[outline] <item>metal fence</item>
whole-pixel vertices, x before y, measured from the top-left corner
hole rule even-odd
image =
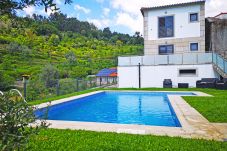
[[[68,79],[59,79],[61,80],[57,80],[56,83],[51,86],[45,86],[44,84],[32,81],[28,81],[25,83],[27,83],[25,88],[26,90],[24,96],[28,96],[27,97],[26,99],[29,101],[35,100],[39,100],[53,97],[63,95],[70,94],[76,92],[97,88],[109,87],[117,84],[117,81],[105,82],[99,81],[95,79],[90,80]]]
[[[221,54],[217,53],[213,53],[212,56],[213,63],[219,67],[226,75],[227,73],[227,58],[226,60],[227,56],[226,54],[227,54],[227,53],[220,53]]]

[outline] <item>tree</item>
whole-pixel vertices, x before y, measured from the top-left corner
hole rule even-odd
[[[59,73],[57,69],[57,67],[56,69],[53,65],[49,64],[47,65],[43,68],[41,73],[40,78],[45,84],[46,87],[49,88],[56,86],[57,82],[57,81],[59,78]]]
[[[45,24],[40,24],[36,29],[37,34],[40,35],[48,36],[52,34],[58,34],[59,32],[57,28],[52,25],[44,23]]]
[[[58,45],[60,42],[59,36],[54,34],[52,34],[49,39],[50,44],[54,46],[58,46]]]
[[[109,27],[107,27],[103,29],[103,34],[105,38],[110,38],[112,33],[113,32],[111,32]]]
[[[0,0],[0,15],[4,14],[8,14],[15,13],[16,10],[23,10],[23,8],[25,8],[29,6],[44,6],[46,13],[48,9],[51,9],[52,11],[56,11],[60,9],[56,7],[56,2],[55,4],[53,0]],[[65,4],[69,4],[72,3],[72,0],[65,0]]]
[[[11,42],[7,47],[7,48],[9,52],[9,53],[14,54],[20,52],[21,52],[22,49],[20,44],[19,44],[15,42]]]
[[[66,56],[67,61],[70,66],[75,64],[76,60],[76,57],[74,52],[73,51],[69,51],[71,52],[66,53],[65,58]]]

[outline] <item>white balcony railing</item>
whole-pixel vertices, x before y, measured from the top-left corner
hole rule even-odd
[[[185,53],[187,54],[182,54],[164,55],[154,55],[140,56],[122,57],[118,57],[118,66],[135,66],[139,64],[139,63],[142,65],[149,65],[153,66],[158,65],[189,65],[204,64],[208,64],[212,63],[212,53]]]

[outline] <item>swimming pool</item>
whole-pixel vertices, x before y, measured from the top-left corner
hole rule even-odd
[[[109,92],[103,92],[95,94],[63,103],[51,106],[48,109],[48,120],[74,121],[93,122],[109,123],[128,124],[149,125],[158,126],[181,127],[181,125],[168,99],[167,95],[194,95],[193,93],[175,92],[121,92],[111,91]],[[37,117],[41,118],[45,112],[46,108],[45,108],[34,111]]]

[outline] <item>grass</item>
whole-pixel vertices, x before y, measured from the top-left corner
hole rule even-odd
[[[227,91],[221,90],[201,90],[204,92],[212,95],[215,97],[184,97],[185,100],[193,107],[198,111],[211,122],[226,123],[227,123]]]
[[[192,88],[188,89],[168,88],[142,88],[144,89],[128,88],[120,89],[116,88],[108,89],[104,89],[98,88],[100,89],[94,89],[77,92],[70,94],[59,96],[58,96],[51,98],[40,100],[29,102],[30,105],[36,105],[42,103],[48,102],[60,99],[78,95],[87,93],[100,90],[139,90],[158,91],[201,91],[205,93],[213,95],[215,97],[184,97],[185,100],[193,107],[198,111],[211,122],[227,123],[227,92],[226,90],[206,89],[202,89]]]
[[[37,136],[33,137],[30,141],[28,145],[30,151],[44,151],[42,150],[54,151],[59,150],[57,151],[67,150],[72,151],[70,150],[92,151],[100,150],[103,151],[129,151],[133,150],[140,151],[162,151],[166,150],[171,151],[194,151],[192,150],[199,151],[227,151],[227,142],[222,142],[202,140],[192,139],[185,139],[176,137],[158,136],[145,135],[147,136],[140,135],[120,134],[113,133],[95,132],[82,131],[64,130],[48,129],[43,131]]]

